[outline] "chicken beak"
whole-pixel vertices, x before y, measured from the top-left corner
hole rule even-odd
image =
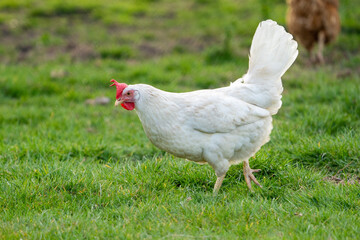
[[[115,101],[115,107],[122,104],[124,101],[125,100],[119,100],[121,99]]]

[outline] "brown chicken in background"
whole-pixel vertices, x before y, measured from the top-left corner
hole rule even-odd
[[[339,5],[339,0],[287,0],[288,8],[286,20],[289,32],[293,35],[295,39],[307,49],[310,54],[311,60],[315,62],[324,63],[323,51],[324,45],[336,39],[340,31],[340,19],[338,11]],[[316,43],[319,46],[316,54],[314,55],[313,49]]]

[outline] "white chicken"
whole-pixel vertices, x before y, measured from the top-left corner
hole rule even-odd
[[[297,44],[293,39],[291,34],[287,33],[282,26],[271,20],[267,20],[260,23],[255,33],[250,51],[249,68],[248,72],[229,86],[217,89],[201,90],[183,93],[174,93],[166,92],[145,84],[128,85],[111,80],[117,88],[115,106],[120,105],[128,110],[136,110],[147,136],[155,146],[178,157],[183,158],[199,163],[208,163],[215,171],[217,178],[213,192],[217,193],[230,166],[243,162],[244,175],[248,187],[251,191],[251,180],[261,187],[252,173],[260,171],[259,169],[251,169],[249,165],[249,158],[257,152],[261,146],[269,141],[272,128],[272,115],[276,114],[281,106],[281,94],[283,90],[281,77],[292,64],[298,55]]]

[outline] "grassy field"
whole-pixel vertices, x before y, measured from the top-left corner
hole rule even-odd
[[[213,0],[169,1],[165,0],[107,1],[81,0],[77,1],[1,0],[0,6],[0,239],[264,239],[357,239],[360,234],[360,24],[360,6],[356,0],[341,0],[342,32],[337,42],[326,48],[325,56],[327,64],[323,66],[308,65],[308,55],[301,46],[299,58],[283,78],[284,88],[283,107],[275,117],[271,141],[263,147],[250,162],[251,167],[263,169],[256,175],[264,189],[254,186],[255,193],[248,192],[242,173],[242,166],[231,167],[217,196],[213,198],[212,191],[216,178],[211,166],[203,166],[176,158],[154,147],[146,137],[136,113],[113,107],[115,89],[108,87],[111,78],[128,83],[147,83],[165,90],[178,92],[225,86],[246,72],[248,65],[248,53],[253,33],[258,23],[265,18],[270,18],[285,26],[286,1],[234,0]],[[107,106],[86,104],[87,100],[102,96],[110,97],[111,101]]]

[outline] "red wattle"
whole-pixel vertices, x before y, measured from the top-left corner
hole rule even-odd
[[[122,107],[127,110],[133,110],[135,107],[135,103],[133,102],[125,102],[121,104]]]

